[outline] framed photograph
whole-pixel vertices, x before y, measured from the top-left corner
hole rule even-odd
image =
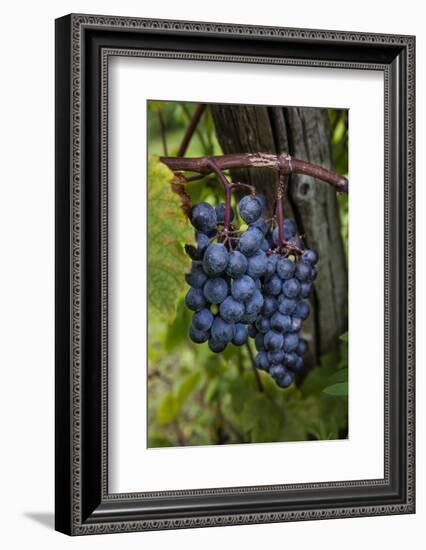
[[[404,36],[71,14],[56,22],[56,530],[73,535],[414,513],[414,332],[415,38]]]

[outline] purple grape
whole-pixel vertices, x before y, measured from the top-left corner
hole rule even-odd
[[[224,223],[225,219],[226,204],[224,203],[219,203],[215,208],[217,220],[217,223]],[[235,214],[233,210],[231,206],[230,211],[230,221],[234,220]]]
[[[270,327],[278,332],[286,332],[290,330],[292,326],[292,318],[288,315],[284,315],[279,312],[277,312],[272,315],[270,322]]]
[[[294,312],[294,316],[299,318],[305,321],[308,317],[310,312],[310,307],[308,302],[306,301],[300,300],[302,301],[299,301],[296,308]]]
[[[199,331],[208,331],[211,327],[214,318],[213,315],[209,309],[204,308],[194,313],[192,320],[192,324],[195,329]]]
[[[211,351],[215,353],[220,353],[225,350],[227,346],[227,342],[218,341],[213,338],[209,338],[208,343],[208,345]]]
[[[251,298],[246,302],[245,307],[245,313],[250,316],[252,315],[256,315],[261,311],[264,301],[262,293],[258,290],[256,290]]]
[[[286,315],[292,314],[295,310],[297,306],[297,301],[293,299],[285,297],[282,293],[278,298],[278,310],[283,314],[288,314]]]
[[[284,351],[289,352],[297,350],[299,339],[296,333],[288,333],[284,335],[283,340],[283,347]]]
[[[262,310],[262,315],[265,317],[269,317],[278,310],[278,303],[277,299],[273,296],[269,296],[267,295],[265,296],[264,297],[264,302]]]
[[[234,335],[232,341],[233,345],[239,346],[243,345],[247,343],[248,337],[248,333],[246,328],[245,325],[244,325],[240,323],[236,323],[234,329]]]
[[[255,323],[255,326],[258,332],[264,334],[269,331],[271,327],[270,324],[270,320],[264,317],[258,317]]]
[[[193,311],[197,311],[203,309],[206,305],[206,301],[203,293],[201,289],[191,287],[187,293],[185,299],[186,306]]]
[[[303,282],[301,283],[300,294],[301,298],[308,298],[311,293],[313,287],[312,282],[308,282]]]
[[[200,344],[206,342],[209,338],[209,331],[202,331],[198,330],[193,326],[191,324],[189,331],[189,336],[191,340],[195,343]]]
[[[187,284],[195,288],[202,288],[207,279],[207,276],[204,272],[201,266],[194,263],[193,261],[192,265],[191,272],[185,275],[185,279]]]
[[[270,330],[265,334],[264,339],[264,344],[265,348],[269,351],[275,351],[281,349],[283,345],[284,339],[282,334],[277,332],[273,330]]]
[[[233,278],[237,278],[246,273],[248,264],[247,258],[239,251],[234,251],[229,254],[229,258],[228,263],[226,269],[226,273]]]
[[[217,217],[215,210],[209,203],[205,202],[200,202],[193,207],[191,211],[190,218],[192,225],[198,230],[204,233],[208,233],[210,231],[216,230]]]
[[[249,195],[245,195],[240,201],[238,205],[238,210],[242,219],[248,224],[252,224],[258,220],[262,213],[262,203],[257,197]]]
[[[220,315],[226,322],[230,323],[234,323],[240,321],[245,311],[243,303],[236,300],[231,296],[227,296],[224,301],[220,305]]]
[[[299,295],[300,289],[300,284],[298,280],[294,278],[287,280],[283,282],[282,287],[283,294],[288,298],[295,298]]]
[[[276,275],[274,275],[265,285],[265,289],[267,293],[272,295],[277,296],[280,294],[282,287],[282,282],[280,278]]]
[[[236,279],[235,279],[231,287],[231,293],[234,299],[244,302],[248,301],[254,294],[256,290],[256,286],[254,281],[249,275],[244,275]]]
[[[269,367],[269,363],[267,353],[263,351],[260,351],[257,355],[255,359],[255,364],[257,368],[263,370],[268,371]]]
[[[267,269],[267,261],[268,263],[267,257],[264,252],[260,250],[254,255],[248,258],[247,263],[248,263],[247,270],[248,275],[252,277],[253,279],[261,277],[266,273]]]
[[[296,278],[301,282],[305,282],[309,280],[311,276],[311,274],[312,268],[310,264],[304,261],[298,261],[296,267]]]
[[[284,280],[290,279],[294,276],[296,269],[296,264],[288,258],[281,257],[277,263],[276,270],[279,277]]]
[[[219,315],[214,318],[211,328],[211,333],[212,339],[218,342],[229,343],[227,342],[231,341],[234,335],[234,325],[225,321]]]
[[[306,340],[302,338],[300,338],[298,343],[297,352],[300,356],[304,355],[307,352],[308,348],[308,344]]]
[[[205,297],[210,303],[215,304],[220,304],[226,298],[228,294],[229,286],[226,280],[220,277],[215,277],[217,278],[208,279],[203,288],[203,292]]]
[[[204,254],[203,261],[203,268],[206,274],[210,276],[216,276],[222,274],[225,270],[227,266],[229,258],[229,254],[225,246],[219,242],[215,244],[210,244],[207,248]]]
[[[317,263],[318,259],[318,255],[315,250],[309,249],[305,249],[301,259],[311,264],[312,266]]]
[[[239,244],[239,248],[242,253],[246,256],[252,256],[259,251],[263,241],[263,235],[259,229],[253,227],[244,232],[240,237]]]

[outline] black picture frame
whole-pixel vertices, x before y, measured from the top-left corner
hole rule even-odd
[[[415,513],[414,394],[414,305],[415,37],[407,36],[268,27],[71,14],[56,20],[56,431],[56,475],[56,530],[71,535],[77,535],[241,524]],[[146,57],[287,64],[311,67],[331,67],[383,71],[385,84],[385,197],[385,387],[384,479],[294,485],[237,487],[154,493],[109,494],[107,474],[107,300],[107,174],[105,156],[106,125],[108,113],[106,86],[108,55],[132,55],[136,52]]]

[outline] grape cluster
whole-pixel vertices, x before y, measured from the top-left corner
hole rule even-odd
[[[313,282],[317,273],[315,265],[317,261],[317,254],[312,250],[304,248],[304,244],[296,234],[296,228],[293,221],[286,219],[284,223],[283,231],[284,237],[287,241],[292,241],[304,251],[296,262],[286,256],[275,254],[269,257],[272,267],[263,283],[264,305],[254,324],[249,327],[249,335],[254,338],[257,351],[255,362],[258,368],[269,372],[279,386],[286,387],[293,382],[294,374],[303,372],[303,356],[308,348],[306,340],[300,337],[300,333],[303,321],[309,317],[310,307],[307,299],[312,291]]]
[[[249,336],[254,338],[257,351],[255,362],[258,368],[269,372],[279,386],[286,387],[293,381],[293,376],[303,368],[302,355],[307,351],[307,342],[299,336],[302,324],[309,314],[309,304],[305,299],[309,296],[316,273],[317,256],[315,252],[304,248],[304,244],[297,235],[295,223],[289,219],[283,221],[283,233],[285,241],[303,253],[299,258],[276,247],[278,240],[278,228],[271,233],[268,223],[262,216],[265,206],[263,196],[246,195],[242,198],[238,205],[239,216],[247,223],[247,229],[236,236],[234,232],[222,232],[226,207],[222,202],[214,208],[208,202],[201,202],[194,206],[191,212],[190,220],[195,229],[196,246],[186,245],[186,250],[192,260],[191,270],[185,277],[190,288],[185,297],[186,305],[193,313],[189,334],[191,340],[196,343],[208,342],[209,349],[217,353],[223,352],[230,342],[238,346],[245,344]],[[235,216],[231,208],[230,215],[231,223]]]

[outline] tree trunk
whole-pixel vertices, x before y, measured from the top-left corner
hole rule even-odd
[[[336,193],[328,184],[304,175],[294,174],[289,178],[288,192],[283,205],[285,216],[294,218],[307,246],[314,248],[319,254],[318,274],[311,302],[311,315],[304,325],[303,333],[311,345],[307,363],[316,364],[320,355],[338,348],[338,338],[346,329],[346,318],[347,274]],[[324,109],[220,105],[211,106],[218,138],[224,153],[253,152],[288,153],[298,158],[316,163],[326,168],[331,168],[331,155],[330,134],[327,113]],[[272,217],[278,176],[270,170],[252,169],[236,170],[231,174],[234,180],[250,183],[266,195],[268,203],[267,217]]]

